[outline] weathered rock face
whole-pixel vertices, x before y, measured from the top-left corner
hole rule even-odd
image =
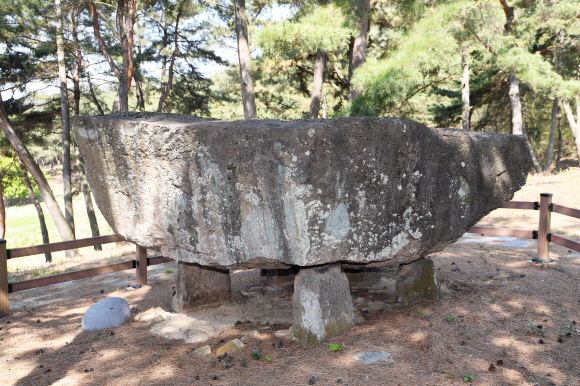
[[[258,120],[230,122],[175,115],[130,113],[123,115],[73,118],[74,133],[87,166],[87,175],[99,208],[115,232],[133,242],[149,248],[161,247],[163,255],[182,261],[226,268],[244,267],[283,268],[293,265],[310,266],[340,261],[385,266],[409,262],[443,248],[454,241],[486,214],[512,198],[514,192],[525,183],[530,161],[523,137],[429,128],[414,121],[383,118],[350,118],[286,122],[270,120]]]

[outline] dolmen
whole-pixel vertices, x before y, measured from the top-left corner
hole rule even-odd
[[[295,337],[304,345],[316,344],[355,325],[347,271],[370,276],[376,268],[398,266],[397,295],[400,302],[438,298],[440,292],[431,260],[424,258],[454,242],[489,212],[507,202],[525,183],[531,163],[525,137],[458,130],[430,128],[413,120],[386,118],[348,118],[286,121],[266,120],[224,121],[172,114],[146,113],[123,113],[115,115],[73,118],[74,135],[85,161],[86,173],[98,206],[113,230],[135,244],[161,250],[162,254],[178,261],[177,289],[172,308],[185,313],[200,307],[218,305],[231,300],[229,269],[256,268],[281,271],[295,269],[293,308]]]

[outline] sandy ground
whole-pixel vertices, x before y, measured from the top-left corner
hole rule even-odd
[[[119,296],[128,300],[134,315],[153,307],[169,310],[175,284],[176,262],[149,267],[149,285],[133,290],[125,289],[135,281],[134,272],[128,271],[11,294],[11,315],[0,319],[0,385],[274,385],[306,385],[313,374],[317,377],[315,385],[335,385],[339,377],[344,385],[457,385],[466,383],[463,378],[480,385],[578,385],[580,381],[580,296],[579,292],[580,254],[552,244],[551,253],[554,263],[539,265],[530,262],[535,253],[535,241],[467,234],[444,251],[431,256],[442,288],[442,300],[404,306],[396,303],[394,294],[395,270],[385,270],[381,284],[370,289],[356,289],[353,296],[358,325],[327,343],[345,344],[341,351],[329,352],[327,344],[309,348],[275,337],[274,332],[289,328],[291,291],[264,286],[258,271],[238,271],[232,275],[233,302],[222,307],[190,316],[205,323],[225,323],[204,340],[171,339],[154,331],[144,322],[133,321],[113,329],[93,333],[81,330],[81,317],[90,305],[107,297]],[[554,202],[579,208],[577,191],[578,170],[565,175],[533,178],[521,194],[537,200],[540,190],[554,192]],[[192,350],[208,343],[213,352],[225,342],[257,329],[260,340],[249,341],[245,347],[231,354],[232,359],[222,360],[216,355],[193,357]],[[495,211],[480,224],[536,230],[537,212],[529,211],[531,217],[513,216]],[[388,351],[393,361],[364,365],[352,358],[364,351]],[[576,237],[579,220],[568,226],[558,225],[567,236]],[[250,353],[259,351],[272,361],[254,360]]]

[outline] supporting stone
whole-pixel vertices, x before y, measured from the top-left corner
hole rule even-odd
[[[229,271],[212,267],[202,266],[196,264],[179,261],[178,265],[177,280],[177,290],[172,303],[173,310],[179,313],[187,313],[201,308],[212,307],[217,307],[226,302],[231,301],[231,285]]]
[[[344,267],[344,272],[348,278],[349,282],[351,288],[356,287],[370,287],[379,283],[380,283],[382,274],[382,269],[374,267],[363,267],[359,268],[351,267]]]
[[[422,300],[436,300],[440,298],[439,285],[431,259],[422,258],[413,262],[406,264],[399,265],[396,281],[396,294],[398,302],[407,303]]]
[[[293,309],[293,331],[294,335],[302,346],[316,345],[323,341],[343,332],[355,325],[353,306],[348,279],[345,274],[340,263],[313,267],[302,267],[296,277],[294,284]]]
[[[300,266],[292,266],[291,268],[285,269],[261,269],[260,275],[262,276],[266,285],[274,287],[286,287],[293,286],[296,276],[300,269]]]

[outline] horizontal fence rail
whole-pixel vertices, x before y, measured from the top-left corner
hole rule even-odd
[[[112,273],[132,269],[136,269],[136,282],[140,285],[147,285],[147,266],[160,264],[175,261],[169,257],[159,256],[147,257],[147,249],[136,244],[135,259],[119,263],[47,276],[23,281],[8,283],[7,260],[40,254],[92,246],[102,244],[125,241],[121,235],[108,235],[39,245],[10,249],[6,249],[6,240],[0,240],[0,317],[9,315],[9,305],[8,294],[35,288]]]
[[[552,209],[554,213],[557,213],[580,219],[580,209],[577,209],[555,204],[554,203]]]
[[[554,243],[567,248],[575,251],[580,252],[580,243],[564,237],[558,235],[552,234],[550,234],[549,237],[550,241]]]
[[[38,245],[11,249],[7,250],[7,259],[29,256],[39,254],[47,253],[92,246],[102,244],[126,241],[121,235],[105,235],[107,236],[102,236],[66,241]]]
[[[538,210],[541,203],[537,202],[515,201],[510,201],[503,204],[501,208],[521,209],[528,210]]]
[[[106,265],[99,267],[59,274],[17,282],[9,283],[8,293],[12,293],[29,289],[42,287],[65,282],[87,278],[137,268],[137,259],[124,262]],[[173,259],[161,256],[148,257],[146,266],[155,265],[174,261]]]
[[[9,293],[11,293],[55,284],[92,277],[134,268],[134,264],[133,261],[127,261],[125,262],[117,263],[94,268],[47,276],[18,282],[9,283]]]
[[[487,227],[479,226],[474,226],[468,231],[471,233],[476,233],[486,235],[504,236],[521,238],[534,239],[538,238],[538,231],[523,230],[504,228]]]

